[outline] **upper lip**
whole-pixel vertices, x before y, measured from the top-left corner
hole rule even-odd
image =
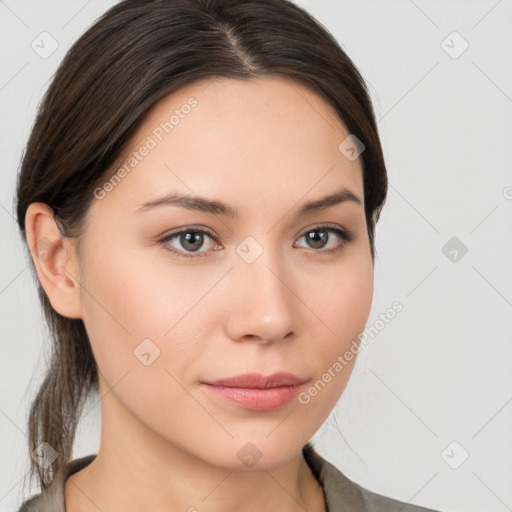
[[[209,382],[204,382],[205,384],[228,387],[249,388],[259,388],[261,389],[288,386],[294,386],[302,384],[307,381],[288,372],[279,372],[268,376],[264,376],[257,373],[253,373],[236,376]]]

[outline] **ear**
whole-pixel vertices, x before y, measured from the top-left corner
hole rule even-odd
[[[39,281],[45,291],[54,310],[63,316],[70,318],[81,318],[80,284],[78,280],[78,266],[73,245],[69,239],[62,236],[54,219],[52,210],[46,203],[36,202],[30,204],[27,210],[25,218],[25,225],[27,242],[33,259]]]

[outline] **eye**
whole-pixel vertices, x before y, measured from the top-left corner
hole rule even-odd
[[[208,252],[218,240],[215,235],[210,230],[200,229],[188,228],[170,234],[158,241],[168,251],[181,257],[195,258],[212,255]],[[311,249],[318,253],[334,253],[342,250],[347,244],[353,240],[353,235],[349,232],[336,227],[328,226],[319,226],[305,232],[299,239],[304,238]],[[331,234],[337,235],[338,241],[335,245],[325,249],[331,241]],[[207,239],[211,240],[205,251],[200,251]],[[170,242],[178,243],[182,247],[177,247]]]
[[[190,257],[194,258],[201,257],[208,255],[207,252],[199,252],[199,250],[204,243],[205,236],[211,240],[216,240],[214,235],[207,230],[190,228],[177,232],[173,233],[160,240],[159,243],[163,245],[165,249],[182,257]],[[181,246],[181,248],[176,248],[169,244],[175,239]],[[190,251],[193,254],[186,254]]]
[[[319,226],[305,232],[300,238],[305,238],[306,241],[312,249],[323,249],[323,250],[316,252],[331,254],[342,250],[347,244],[353,240],[353,235],[347,231],[336,227],[326,226]],[[332,240],[330,234],[335,234],[339,240],[337,244],[327,249],[324,249],[328,243]]]

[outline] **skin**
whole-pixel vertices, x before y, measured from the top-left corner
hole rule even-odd
[[[317,381],[364,329],[372,305],[373,269],[365,217],[361,159],[347,160],[337,146],[350,134],[325,102],[306,88],[279,77],[266,77],[245,81],[221,78],[188,86],[158,102],[140,126],[127,152],[137,150],[157,126],[192,96],[199,102],[104,199],[93,198],[78,256],[72,239],[61,239],[49,208],[43,203],[31,203],[26,216],[27,238],[31,248],[45,237],[53,243],[44,262],[34,257],[38,277],[57,313],[84,321],[99,370],[102,414],[101,441],[98,456],[89,466],[66,480],[65,498],[68,511],[202,511],[325,511],[324,492],[300,453],[303,446],[322,425],[340,397],[352,371],[356,357],[306,405],[296,399],[273,411],[249,411],[208,393],[200,382],[253,372],[267,375],[283,370],[309,380],[304,391]],[[140,205],[174,191],[220,200],[239,211],[238,219],[171,206],[161,206],[135,214]],[[361,200],[361,204],[347,201],[298,218],[300,204],[329,194],[344,186]],[[191,228],[213,230],[216,240],[206,235],[196,252],[179,236],[165,244],[193,258],[171,254],[159,241],[174,230]],[[326,222],[355,236],[337,253],[324,252],[343,243],[341,237],[327,230],[325,248],[303,236]],[[160,349],[160,355],[147,367],[134,356],[134,349],[147,337]],[[250,264],[235,249],[250,235],[264,251]],[[258,449],[262,458],[250,469],[236,455],[248,441]]]

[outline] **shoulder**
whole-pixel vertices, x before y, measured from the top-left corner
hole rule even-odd
[[[64,478],[56,479],[49,488],[42,493],[37,494],[24,501],[16,512],[65,512],[64,499],[64,483],[67,478],[85,467],[95,458],[95,455],[90,455],[70,461],[66,467]]]
[[[354,482],[347,477],[332,464],[319,455],[313,448],[303,450],[304,457],[315,475],[323,486],[327,504],[328,512],[439,512],[434,510],[404,502],[375,493]]]

